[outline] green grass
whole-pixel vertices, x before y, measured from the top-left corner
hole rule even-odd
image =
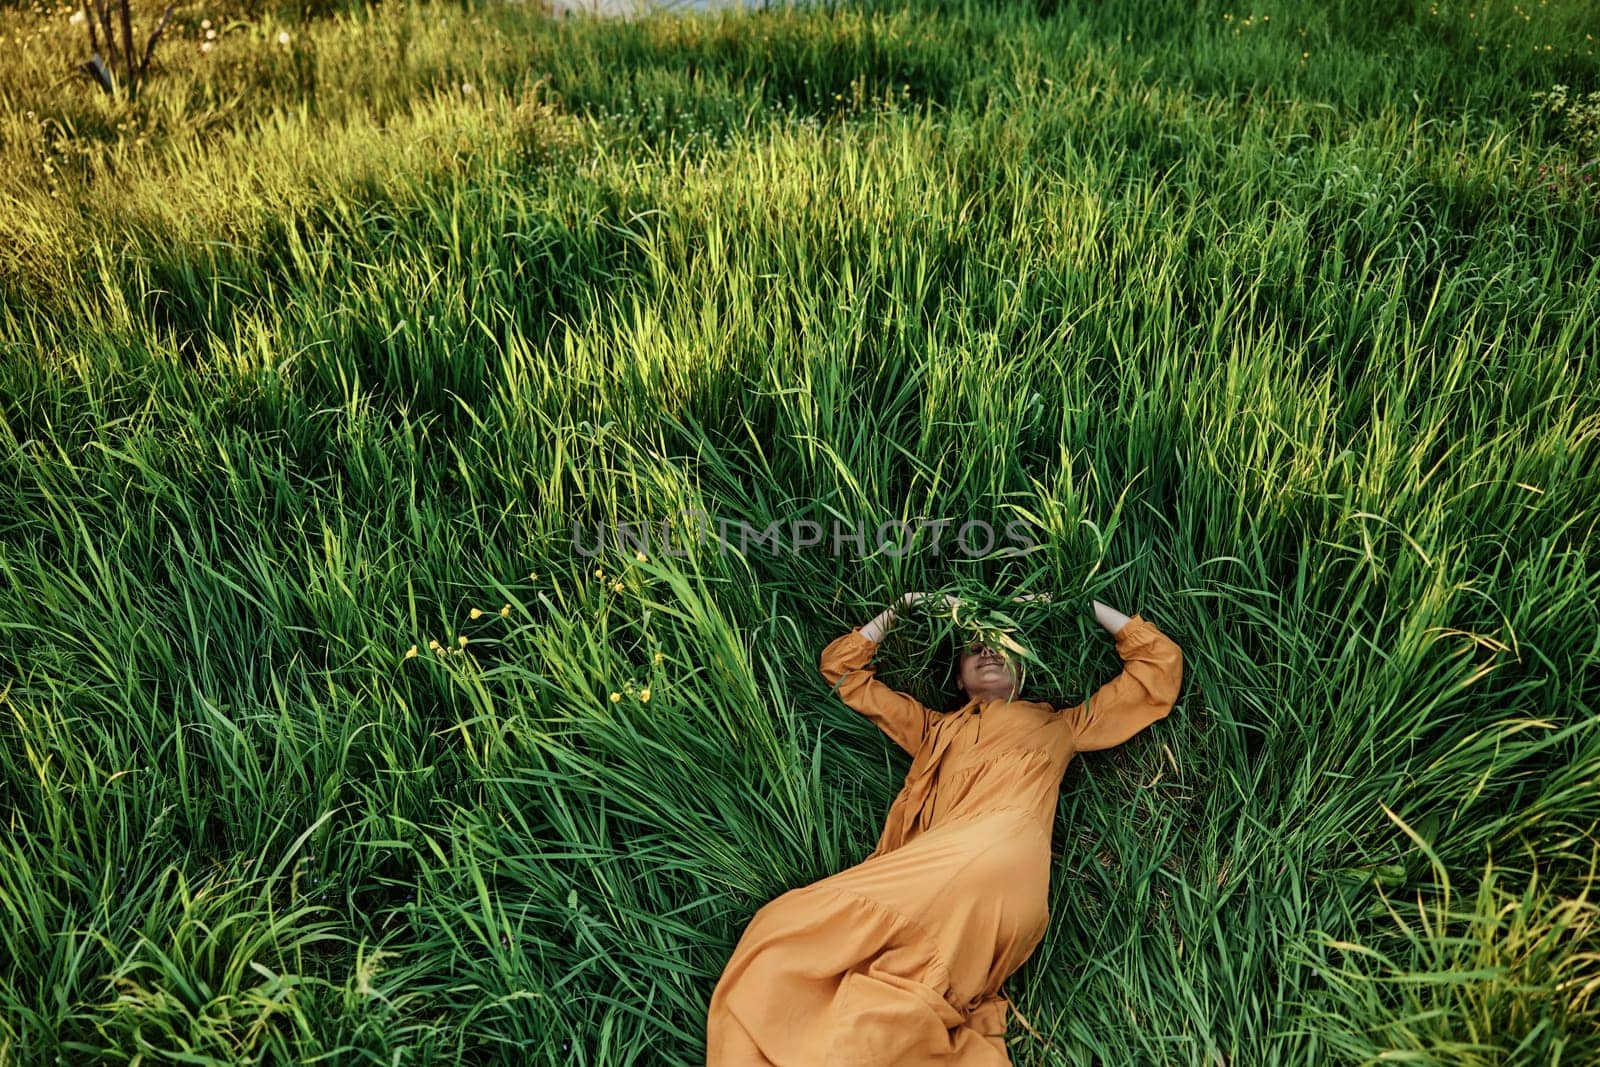
[[[605,23],[547,20],[529,4],[182,7],[135,109],[64,77],[85,45],[67,10],[0,9],[0,1062],[702,1063],[706,1001],[744,925],[764,901],[856,863],[871,849],[907,761],[819,679],[819,649],[905,591],[980,582],[1077,598],[1031,633],[1050,669],[1085,692],[1119,666],[1088,598],[1152,619],[1185,648],[1186,688],[1173,715],[1121,749],[1076,760],[1063,784],[1049,934],[1007,988],[1037,1033],[1011,1027],[1016,1064],[1588,1064],[1600,1059],[1600,609],[1597,201],[1538,174],[1581,159],[1529,102],[1552,84],[1600,88],[1600,16],[1586,3],[1064,4],[889,4]],[[744,522],[1026,519],[1045,549],[1020,559],[804,552],[575,552],[573,523],[662,520],[685,509]],[[883,648],[884,677],[926,692],[926,620],[907,619]],[[203,53],[203,17],[224,31]]]

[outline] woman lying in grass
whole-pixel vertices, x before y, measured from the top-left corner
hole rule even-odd
[[[940,713],[877,680],[870,661],[895,617],[895,607],[833,641],[822,651],[820,671],[845,703],[869,717],[914,760],[875,849],[861,864],[772,900],[755,914],[728,962],[711,999],[708,1020],[708,1065],[823,1065],[1010,1064],[1004,1040],[1007,1018],[1001,983],[1029,958],[1047,928],[1050,848],[1060,781],[1073,754],[1119,745],[1170,711],[1183,677],[1181,649],[1151,623],[1094,601],[1096,619],[1113,637],[1125,669],[1082,704],[1068,708],[1022,698],[1010,650],[973,642],[959,651],[959,685],[967,700],[958,710]],[[907,593],[901,604],[925,603],[928,594]]]

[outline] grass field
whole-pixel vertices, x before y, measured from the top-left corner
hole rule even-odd
[[[1063,781],[1049,934],[1006,987],[1034,1032],[1011,1023],[1015,1064],[1589,1064],[1600,1061],[1600,365],[1600,214],[1580,131],[1533,107],[1535,92],[1600,89],[1600,10],[1581,0],[884,4],[616,21],[548,20],[534,3],[342,7],[183,3],[134,105],[69,75],[88,47],[70,7],[0,10],[0,1063],[703,1063],[705,1004],[740,931],[765,900],[861,861],[907,768],[903,754],[820,680],[819,649],[905,591],[974,583],[1053,590],[1061,602],[1028,636],[1066,684],[1087,690],[1119,667],[1088,599],[1152,619],[1186,651],[1185,689],[1172,715],[1121,749],[1078,758]],[[580,551],[575,531],[690,512],[752,525],[937,518],[1030,524],[1041,550],[1021,556],[867,552],[833,539],[803,550]],[[882,648],[884,678],[922,694],[927,624],[908,618]]]

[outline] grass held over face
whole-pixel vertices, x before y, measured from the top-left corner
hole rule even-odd
[[[1009,1035],[1015,1064],[1588,1063],[1599,1061],[1597,546],[1600,276],[1594,194],[1540,175],[1583,164],[1570,131],[1529,106],[1535,92],[1600,90],[1592,4],[1540,4],[878,4],[602,21],[548,18],[530,4],[178,5],[134,102],[69,75],[84,46],[70,9],[0,10],[0,1062],[702,1063],[706,1000],[741,930],[762,903],[862,860],[907,768],[898,750],[818,679],[819,649],[911,590],[957,592],[1037,658],[1024,687],[1092,689],[1119,668],[1090,598],[1151,619],[1184,648],[1185,689],[1171,715],[1123,748],[1076,759],[1062,786],[1048,934],[1007,988],[1033,1029]],[[883,678],[915,692],[947,621],[911,613],[880,650]],[[1016,522],[1030,535],[1021,556],[956,531]],[[920,520],[949,524],[902,552],[876,532]]]

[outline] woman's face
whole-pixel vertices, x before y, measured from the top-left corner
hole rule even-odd
[[[987,699],[993,697],[1010,697],[1014,695],[1017,683],[1016,674],[998,650],[973,642],[963,647],[958,664],[959,682],[969,698]]]

